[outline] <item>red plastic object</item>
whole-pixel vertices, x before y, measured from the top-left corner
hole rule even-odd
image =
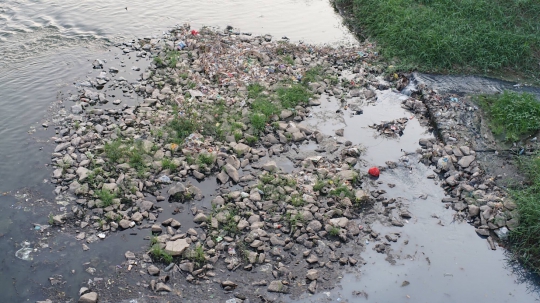
[[[191,34],[194,36],[196,36],[200,33],[196,30],[191,30]]]
[[[368,171],[369,174],[374,177],[379,177],[380,173],[380,170],[376,167],[371,167]]]

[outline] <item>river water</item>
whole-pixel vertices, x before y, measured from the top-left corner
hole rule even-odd
[[[86,79],[93,59],[106,57],[113,42],[132,38],[157,35],[175,25],[189,22],[197,28],[203,25],[219,27],[232,26],[238,31],[259,34],[270,34],[279,39],[285,36],[292,40],[313,43],[346,44],[355,43],[354,37],[342,26],[340,16],[335,13],[327,0],[279,0],[271,1],[251,0],[147,1],[138,0],[126,2],[95,0],[5,0],[0,3],[0,252],[0,302],[28,302],[46,299],[46,290],[51,284],[48,278],[54,275],[62,275],[63,281],[68,281],[66,291],[68,297],[75,297],[78,289],[89,276],[85,271],[88,267],[87,262],[98,268],[97,274],[105,274],[99,268],[109,268],[122,261],[124,252],[130,248],[136,249],[144,244],[141,239],[132,239],[121,233],[114,235],[117,239],[104,244],[95,244],[89,253],[84,254],[70,237],[59,235],[37,239],[32,223],[46,224],[49,209],[62,207],[52,204],[54,187],[47,182],[52,171],[48,166],[53,145],[47,140],[55,134],[53,128],[45,129],[40,124],[47,122],[48,110],[73,89],[73,83]],[[486,284],[485,292],[500,293],[511,292],[519,302],[530,302],[538,297],[535,291],[531,291],[529,283],[513,284],[518,278],[512,270],[508,269],[501,252],[482,251],[475,245],[470,257],[483,263],[470,271],[490,268],[481,284]],[[388,266],[368,268],[364,287],[373,288],[379,285],[380,296],[372,295],[378,302],[398,302],[388,294],[393,289],[384,288],[375,281],[397,274]],[[454,274],[453,281],[470,281],[468,291],[478,284],[480,275]],[[461,292],[457,289],[444,290],[444,279],[437,273],[438,280],[434,278],[434,293]],[[28,260],[21,260],[14,255],[27,245],[26,241],[39,249],[30,249]],[[481,296],[476,294],[471,297],[477,302],[501,302],[491,295]],[[351,276],[345,276],[342,289],[353,289],[358,282]],[[459,242],[465,245],[477,239],[469,227],[469,237]],[[452,295],[441,301],[450,302],[464,296]],[[421,286],[412,290],[418,294],[422,292]],[[436,296],[429,296],[431,302],[438,302]],[[414,244],[422,246],[422,238]],[[491,284],[492,275],[499,275]],[[405,270],[415,270],[410,264]],[[436,243],[432,238],[427,237],[428,241]]]

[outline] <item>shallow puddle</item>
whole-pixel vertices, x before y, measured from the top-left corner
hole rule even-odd
[[[313,117],[307,120],[308,124],[327,135],[342,141],[348,140],[355,144],[359,144],[366,149],[361,157],[366,166],[384,166],[386,161],[395,161],[406,152],[413,152],[419,147],[418,138],[433,136],[426,129],[422,127],[414,115],[401,107],[401,102],[409,97],[389,90],[378,92],[376,101],[365,104],[362,108],[364,114],[356,115],[354,110],[344,109],[334,97],[323,96],[321,106],[313,108]],[[409,118],[402,136],[389,137],[380,134],[369,126],[375,124],[379,124],[384,121],[389,121],[405,117]],[[341,139],[335,135],[335,131],[344,127],[344,135]],[[335,112],[342,109],[341,113]]]

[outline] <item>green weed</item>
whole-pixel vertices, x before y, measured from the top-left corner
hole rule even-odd
[[[200,165],[205,165],[209,167],[213,165],[215,159],[213,155],[204,153],[202,153],[198,156],[197,161],[197,163]]]
[[[113,200],[116,198],[116,194],[106,189],[103,189],[95,191],[95,195],[102,201],[102,206],[105,207],[111,206],[113,204]]]
[[[263,131],[267,121],[267,117],[263,114],[257,113],[253,113],[252,115],[251,113],[250,120],[252,125],[254,129],[257,134]]]
[[[268,117],[279,113],[280,109],[278,105],[265,98],[257,98],[256,100],[251,103],[251,107],[254,112],[261,113]]]
[[[340,233],[340,228],[338,227],[332,226],[329,231],[329,235],[335,237],[339,235]]]
[[[497,95],[481,96],[477,98],[479,104],[488,114],[491,128],[494,134],[499,135],[504,135],[507,140],[512,141],[517,141],[523,136],[540,130],[540,104],[532,94],[524,93],[520,94],[515,92],[505,91],[502,95]]]
[[[283,61],[287,64],[290,65],[294,65],[294,62],[293,58],[289,55],[287,55],[283,57]]]
[[[510,190],[511,197],[515,202],[517,206],[517,214],[513,211],[511,216],[519,218],[519,226],[512,230],[509,238],[513,253],[519,261],[537,273],[540,273],[540,198],[540,154],[537,154],[531,157],[525,156],[518,158],[518,163],[521,170],[528,178],[528,183]]]
[[[276,92],[279,99],[283,108],[293,108],[301,104],[307,104],[312,95],[304,86],[297,84],[291,85],[293,86],[279,88]]]
[[[161,261],[167,264],[169,264],[173,262],[173,256],[165,251],[159,244],[153,244],[151,248],[150,253],[155,260]]]
[[[197,267],[199,267],[206,262],[206,260],[203,246],[202,245],[198,245],[194,248],[196,249],[191,250],[187,253],[186,257],[197,264]]]
[[[104,152],[106,156],[110,161],[114,163],[118,162],[119,158],[120,160],[124,154],[122,146],[122,141],[119,139],[113,140],[115,141],[105,143],[104,148]]]
[[[316,66],[306,71],[302,79],[302,83],[305,85],[306,85],[311,82],[315,82],[322,78],[322,76],[323,68],[320,66]]]
[[[340,197],[347,197],[351,199],[354,199],[355,197],[354,192],[344,185],[342,185],[330,191],[330,195]]]
[[[255,84],[249,84],[247,88],[248,92],[248,98],[256,99],[264,90],[265,89],[264,86],[261,85],[257,83],[253,83]]]
[[[181,117],[175,116],[175,118],[168,123],[168,128],[172,130],[174,136],[170,136],[173,142],[179,144],[183,143],[184,139],[188,137],[192,133],[196,131],[199,127],[198,123],[191,119],[185,117]]]
[[[174,172],[178,167],[178,165],[174,163],[175,162],[168,158],[163,158],[162,161],[162,168],[164,169],[168,169],[172,172]]]

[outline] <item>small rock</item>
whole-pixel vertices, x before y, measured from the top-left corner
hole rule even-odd
[[[267,290],[270,292],[274,292],[283,293],[287,291],[288,287],[278,280],[275,280],[269,283]]]
[[[149,274],[153,276],[155,276],[159,274],[160,273],[160,269],[154,265],[150,265],[147,269]]]
[[[161,282],[156,284],[156,292],[164,291],[169,292],[173,291],[172,290],[169,286]]]
[[[473,155],[468,155],[470,156],[465,156],[461,158],[458,162],[458,166],[459,164],[462,168],[466,168],[475,160],[475,156]]]
[[[200,223],[205,222],[208,220],[207,216],[203,213],[199,213],[194,217],[193,221],[196,223]]]
[[[319,277],[319,272],[315,269],[311,269],[307,271],[306,278],[313,281],[313,280],[317,280]]]
[[[96,303],[98,299],[98,294],[95,292],[91,292],[83,295],[79,298],[78,303]]]

